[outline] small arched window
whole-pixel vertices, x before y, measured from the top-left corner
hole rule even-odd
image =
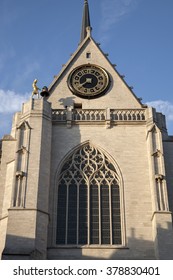
[[[70,156],[68,158],[61,169],[58,182],[57,219],[57,224],[56,243],[59,245],[116,245],[114,244],[120,245],[122,243],[121,232],[120,198],[120,192],[117,173],[114,166],[108,158],[102,151],[87,143],[79,148]]]

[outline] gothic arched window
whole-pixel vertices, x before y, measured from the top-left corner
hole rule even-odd
[[[117,173],[114,166],[108,158],[102,151],[87,143],[79,148],[70,156],[68,158],[62,167],[60,173],[58,183],[57,220],[57,224],[56,243],[59,245],[113,245],[122,243],[121,232],[120,198],[120,193]]]

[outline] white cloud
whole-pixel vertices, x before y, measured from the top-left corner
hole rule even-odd
[[[26,101],[31,95],[31,93],[26,93],[23,95],[21,95],[12,91],[9,90],[5,91],[1,89],[0,90],[0,113],[3,114],[12,113],[21,110],[22,103]]]
[[[147,102],[147,105],[152,107],[156,108],[157,112],[159,112],[163,113],[166,117],[168,121],[173,121],[173,104],[168,101],[158,100],[155,101]]]

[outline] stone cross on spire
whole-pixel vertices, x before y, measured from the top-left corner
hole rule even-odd
[[[91,31],[90,20],[89,9],[88,0],[84,0],[84,7],[83,12],[82,25],[81,32],[80,43],[86,38],[87,34],[87,30],[90,31]]]

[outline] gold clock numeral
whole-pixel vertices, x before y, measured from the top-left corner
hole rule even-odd
[[[99,72],[95,72],[95,76],[98,76],[96,77],[100,76],[100,73]]]
[[[85,70],[87,69],[83,70],[84,75],[85,74],[89,73],[89,70]]]

